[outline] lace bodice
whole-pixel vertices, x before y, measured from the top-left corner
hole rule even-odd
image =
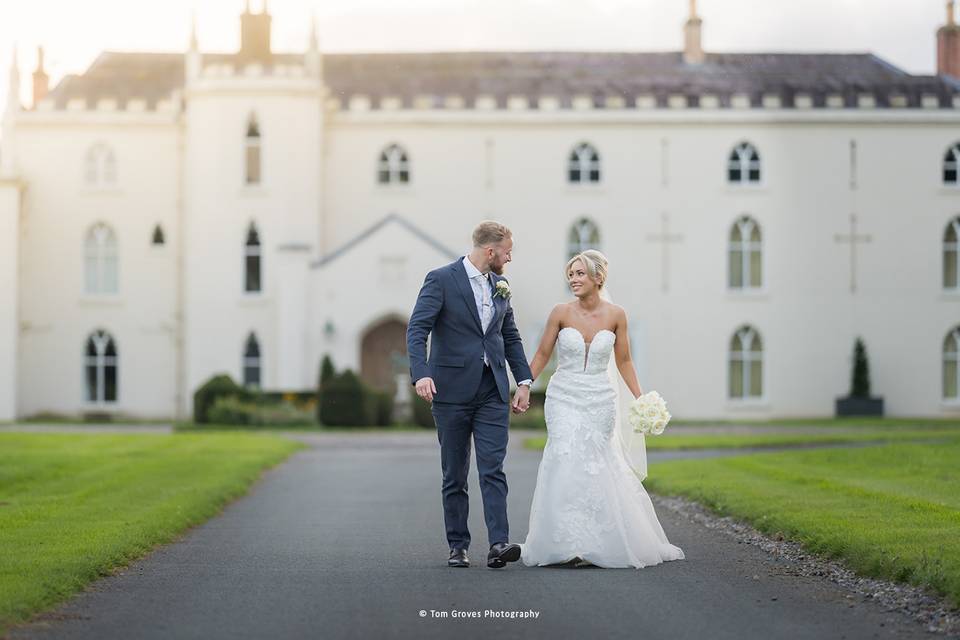
[[[592,374],[605,373],[607,369],[609,358],[615,344],[616,334],[610,330],[602,329],[596,333],[591,343],[586,343],[580,331],[572,327],[565,327],[558,333],[558,371],[565,371],[573,373],[585,373]]]

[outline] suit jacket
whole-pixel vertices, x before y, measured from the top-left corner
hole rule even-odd
[[[429,272],[420,291],[408,325],[407,344],[412,383],[424,377],[432,377],[436,387],[435,401],[450,403],[467,403],[473,399],[479,387],[483,368],[483,354],[486,353],[503,402],[509,402],[509,383],[506,371],[507,362],[517,381],[533,378],[526,360],[510,301],[499,296],[493,298],[494,314],[487,331],[483,332],[471,284],[461,259]],[[429,362],[426,353],[427,336],[432,333]],[[503,277],[491,273],[493,288]]]

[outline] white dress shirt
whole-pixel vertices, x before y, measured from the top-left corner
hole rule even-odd
[[[492,297],[492,283],[488,272],[482,272],[470,261],[468,256],[464,256],[462,261],[473,290],[475,302],[481,322],[482,330],[485,334],[494,315],[494,307]],[[483,358],[485,365],[489,366],[489,359],[484,351]],[[532,381],[528,379],[518,382],[518,384],[530,385]]]

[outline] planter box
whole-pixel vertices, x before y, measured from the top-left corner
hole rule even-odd
[[[835,404],[835,416],[883,416],[883,411],[884,401],[882,397],[875,398],[849,397],[837,398]]]

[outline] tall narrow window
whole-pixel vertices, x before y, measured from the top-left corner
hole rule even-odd
[[[245,145],[245,180],[247,184],[259,184],[261,181],[261,139],[259,127],[255,116],[251,115],[247,125]]]
[[[943,245],[943,287],[946,289],[951,289],[955,290],[960,289],[960,273],[957,272],[960,267],[960,260],[958,260],[958,238],[960,238],[960,217],[952,219],[948,224],[944,234]]]
[[[85,375],[86,396],[87,402],[98,403],[113,403],[117,401],[118,387],[118,359],[116,346],[112,337],[103,330],[97,330],[89,336],[86,342],[84,363]]]
[[[91,228],[86,235],[84,251],[85,292],[89,294],[107,294],[118,293],[118,254],[116,238],[111,228],[101,222]]]
[[[728,181],[733,184],[754,184],[759,183],[761,176],[761,167],[759,155],[755,147],[747,142],[743,142],[735,147],[730,154],[728,162]]]
[[[389,146],[381,152],[378,163],[378,183],[383,184],[407,184],[410,180],[410,162],[406,151],[398,145],[394,144]]]
[[[568,181],[571,183],[596,183],[600,181],[600,161],[598,153],[592,145],[585,143],[581,143],[571,151],[568,161]]]
[[[728,279],[729,287],[737,289],[758,288],[762,285],[762,251],[761,234],[758,224],[748,216],[743,216],[735,222],[731,230],[729,245],[729,272]]]
[[[165,244],[165,239],[163,231],[161,226],[157,224],[154,229],[152,236],[152,244],[156,246],[161,246]]]
[[[259,343],[254,333],[252,331],[248,336],[244,347],[243,364],[243,382],[244,386],[260,387],[261,383],[261,356]]]
[[[958,354],[960,354],[960,327],[955,327],[946,337],[943,344],[943,399],[954,401],[960,399],[960,393],[958,393]]]
[[[567,251],[568,259],[588,249],[600,249],[600,237],[599,230],[596,224],[587,218],[581,218],[572,225],[568,234],[568,244]]]
[[[102,187],[114,185],[117,177],[116,160],[113,150],[104,143],[97,143],[88,150],[85,160],[84,178],[87,185],[93,187]]]
[[[262,267],[261,244],[258,231],[255,224],[251,223],[248,230],[244,248],[244,291],[249,292],[260,292],[262,287],[261,280],[261,275]]]
[[[956,143],[948,149],[945,155],[943,167],[943,178],[944,184],[951,185],[955,185],[960,184],[958,180],[958,167],[960,167],[960,143]]]
[[[742,326],[733,336],[730,343],[729,366],[729,398],[734,399],[758,398],[762,396],[762,343],[759,335],[752,327]]]

